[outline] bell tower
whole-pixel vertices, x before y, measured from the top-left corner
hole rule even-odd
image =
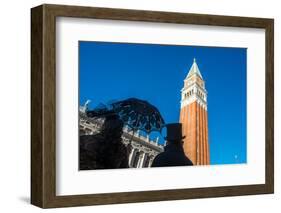
[[[205,82],[203,79],[195,59],[194,59],[191,67],[184,81],[184,86],[181,91],[181,99],[180,122],[182,125],[183,135],[185,135],[184,144],[183,144],[185,155],[192,161],[194,165],[209,165],[210,163],[209,147],[208,138],[208,125],[207,102],[207,92],[205,88]]]

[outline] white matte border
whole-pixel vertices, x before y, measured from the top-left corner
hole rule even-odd
[[[261,29],[204,26],[120,21],[85,19],[59,17],[56,21],[57,28],[56,43],[56,101],[57,105],[56,138],[56,195],[90,194],[101,193],[173,189],[254,184],[265,184],[265,31]],[[247,164],[206,166],[180,167],[133,169],[78,171],[78,96],[78,40],[120,42],[186,45],[233,47],[243,47],[248,48],[247,53]]]

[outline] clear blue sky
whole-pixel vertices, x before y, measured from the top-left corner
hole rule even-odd
[[[187,74],[195,57],[205,83],[208,94],[207,102],[208,100],[209,137],[211,164],[221,164],[246,163],[246,58],[247,50],[243,48],[204,47],[190,46],[135,44],[79,41],[79,83],[80,105],[83,105],[87,99],[91,100],[90,108],[94,108],[100,103],[107,103],[111,100],[122,100],[130,97],[134,97],[148,101],[158,108],[167,123],[179,122],[180,102],[180,91],[183,86],[183,81]]]

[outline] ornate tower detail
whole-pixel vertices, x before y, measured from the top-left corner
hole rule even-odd
[[[192,161],[194,165],[209,165],[210,163],[209,149],[208,136],[208,126],[207,103],[207,92],[205,88],[205,83],[203,79],[195,59],[184,81],[184,86],[181,91],[181,99],[180,122],[182,123],[183,133],[186,136],[183,144],[185,155]]]

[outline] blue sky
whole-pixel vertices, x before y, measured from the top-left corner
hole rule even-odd
[[[246,64],[247,50],[243,48],[207,47],[170,45],[136,44],[101,42],[95,42],[79,41],[79,85],[80,105],[83,105],[87,99],[91,100],[90,108],[94,108],[100,103],[107,103],[111,100],[122,100],[130,97],[134,97],[148,101],[158,108],[167,123],[179,122],[180,102],[180,91],[183,86],[183,81],[187,74],[195,58],[202,75],[206,83],[208,107],[210,156],[211,160],[211,164],[221,164],[246,163]],[[156,137],[156,133],[151,136]]]

